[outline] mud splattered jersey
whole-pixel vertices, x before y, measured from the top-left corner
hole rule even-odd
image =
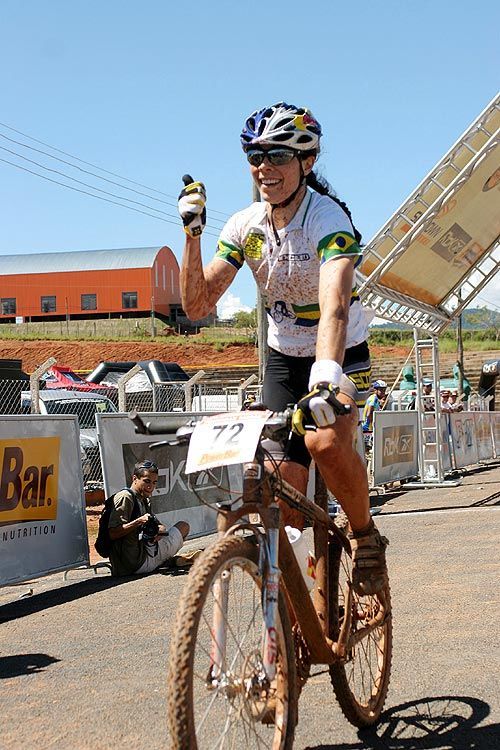
[[[319,279],[321,265],[340,257],[353,257],[357,267],[361,261],[362,252],[354,236],[353,227],[344,211],[330,198],[308,190],[296,214],[287,226],[277,230],[281,245],[277,243],[274,233],[268,222],[264,203],[255,203],[232,216],[223,229],[219,239],[216,256],[239,270],[245,261],[249,266],[261,291],[268,317],[268,345],[274,349],[290,356],[314,356],[320,312],[319,303]],[[367,339],[367,319],[355,286],[352,290],[346,345],[347,349]]]

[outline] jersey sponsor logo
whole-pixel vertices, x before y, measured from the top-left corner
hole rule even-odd
[[[0,524],[47,520],[57,519],[58,485],[58,478],[60,447],[60,437],[49,437],[47,438],[33,438],[0,440]]]
[[[255,259],[262,259],[262,250],[265,239],[264,234],[259,230],[251,230],[245,241],[244,248],[244,253],[248,258]]]
[[[307,253],[296,253],[298,254],[290,253],[284,253],[278,257],[278,262],[302,262],[310,260],[311,256]]]
[[[370,389],[371,379],[371,366],[367,369],[356,372],[351,372],[345,373],[349,379],[353,382],[356,387],[358,391],[366,391]]]

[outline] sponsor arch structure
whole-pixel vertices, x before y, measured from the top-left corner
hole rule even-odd
[[[498,272],[500,263],[500,94],[494,98],[366,246],[361,271],[362,282],[359,291],[363,305],[376,315],[390,321],[407,324],[414,327],[418,400],[422,393],[421,380],[424,373],[433,378],[435,394],[439,392],[438,337]],[[428,420],[419,420],[419,467],[422,481],[434,483],[443,481],[445,468],[442,461],[442,439],[440,399],[436,398],[435,421],[431,427]]]

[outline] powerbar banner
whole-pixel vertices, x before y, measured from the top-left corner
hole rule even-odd
[[[374,413],[374,445],[373,449],[374,459],[374,484],[383,484],[416,476],[418,472],[417,413],[408,411],[402,412],[385,412],[379,411]]]
[[[149,449],[150,444],[174,438],[175,426],[169,434],[151,436],[136,434],[133,423],[125,414],[97,414],[96,419],[106,493],[106,497],[130,484],[135,462],[153,460],[159,468],[159,482],[151,499],[153,511],[167,527],[182,519],[190,523],[190,538],[215,532],[217,512],[212,505],[230,497],[230,493],[241,493],[242,483],[241,466],[224,467],[211,470],[211,477],[205,472],[188,476],[184,472],[187,455],[187,446],[163,445],[153,450]],[[143,414],[144,421],[172,421],[172,425],[178,424],[180,414]],[[182,415],[187,422],[193,415],[199,418],[201,414],[186,413]]]
[[[28,416],[4,416],[0,425],[0,585],[16,583],[60,570],[65,570],[89,562],[89,554],[81,468],[79,434],[77,418],[70,415],[47,416],[32,415]]]

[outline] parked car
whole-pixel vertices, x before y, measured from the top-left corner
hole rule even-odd
[[[185,405],[185,395],[182,385],[191,378],[177,363],[153,360],[133,362],[102,362],[87,376],[86,380],[91,383],[111,386],[117,384],[119,379],[137,364],[141,367],[140,371],[128,381],[125,388],[127,395],[127,410],[135,409],[139,411],[166,411],[183,410]]]
[[[58,365],[53,365],[42,377],[47,389],[65,389],[89,392],[96,391],[101,393],[107,396],[106,390],[112,390],[106,385],[89,382],[78,375],[69,367]]]
[[[95,416],[99,413],[110,413],[118,411],[110,399],[98,393],[73,391],[64,389],[48,389],[39,392],[39,399],[40,413],[49,415],[60,414],[73,414],[77,416],[80,429],[80,442],[82,458],[82,467],[85,481],[102,482],[103,478],[98,443]],[[21,406],[23,413],[31,413],[31,393],[24,390],[21,394]]]

